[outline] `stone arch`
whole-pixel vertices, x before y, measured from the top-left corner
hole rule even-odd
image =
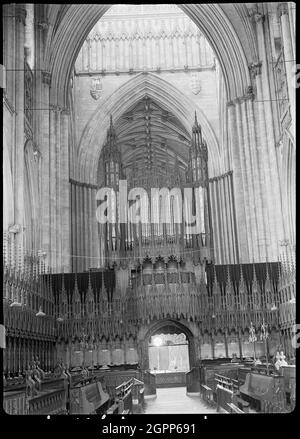
[[[226,92],[228,101],[244,95],[248,87],[251,83],[248,65],[257,60],[257,51],[254,33],[247,9],[244,5],[191,4],[179,4],[178,7],[197,25],[213,48],[219,61],[224,76]],[[85,4],[75,5],[66,5],[61,12],[56,10],[53,4],[54,10],[49,8],[48,14],[53,20],[52,27],[47,36],[47,44],[44,63],[46,69],[52,73],[51,96],[51,104],[65,108],[68,103],[68,84],[75,61],[82,45],[89,32],[97,22],[110,7],[110,5]]]
[[[203,129],[203,134],[207,142],[209,151],[209,162],[212,166],[211,173],[215,175],[220,173],[221,163],[219,145],[217,138],[212,128],[202,110],[175,87],[167,81],[154,74],[150,73],[146,74],[140,73],[122,85],[102,102],[101,102],[86,126],[83,132],[79,143],[78,152],[78,179],[85,182],[96,183],[98,162],[102,146],[106,136],[106,131],[109,125],[110,114],[116,120],[133,105],[146,95],[153,99],[163,108],[173,113],[183,124],[189,133],[194,122],[194,114],[196,110],[199,122]]]

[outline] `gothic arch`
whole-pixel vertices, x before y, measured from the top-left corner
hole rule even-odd
[[[194,114],[196,110],[199,122],[203,129],[203,133],[208,145],[210,155],[209,160],[211,167],[211,174],[216,175],[221,171],[221,165],[219,145],[215,133],[201,109],[193,103],[182,93],[175,87],[157,75],[150,73],[146,74],[140,73],[121,86],[107,98],[99,104],[98,108],[90,119],[84,130],[79,143],[78,152],[78,179],[85,182],[96,183],[98,162],[102,146],[106,136],[106,131],[109,125],[110,114],[116,120],[133,105],[146,95],[147,95],[168,111],[172,112],[183,124],[189,133],[190,132],[194,121]]]
[[[146,327],[141,327],[139,331],[138,338],[142,345],[140,356],[141,354],[145,363],[146,369],[149,367],[148,346],[151,336],[164,328],[168,326],[173,326],[181,332],[185,334],[187,338],[189,346],[189,355],[190,369],[196,364],[195,336],[189,327],[182,323],[176,320],[170,319],[163,319],[155,322]]]
[[[247,9],[244,5],[190,4],[179,4],[178,7],[182,9],[195,23],[203,33],[211,45],[217,56],[224,76],[227,96],[228,101],[244,95],[248,87],[251,83],[248,65],[257,60],[257,52],[253,29]],[[97,22],[110,7],[110,5],[84,4],[68,5],[58,14],[56,10],[52,11],[50,6],[48,14],[53,21],[47,37],[47,47],[45,53],[45,68],[52,73],[51,90],[51,103],[64,108],[68,106],[68,84],[75,61],[82,45],[89,32]]]

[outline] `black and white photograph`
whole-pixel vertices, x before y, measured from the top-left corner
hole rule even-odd
[[[62,414],[67,421],[84,419],[99,420],[100,437],[148,437],[146,433],[201,436],[197,419],[212,423],[228,414],[252,422],[255,414],[292,416],[296,406],[296,354],[300,341],[296,319],[295,250],[296,184],[295,101],[300,78],[295,44],[296,4],[292,2],[265,2],[261,3],[137,4],[35,4],[9,3],[2,5],[2,38],[1,87],[3,98],[2,134],[3,140],[3,308],[0,332],[3,378],[3,414],[14,427],[14,416],[42,415],[45,423]],[[141,428],[131,422],[142,419],[150,415]],[[188,423],[182,415],[194,415]]]

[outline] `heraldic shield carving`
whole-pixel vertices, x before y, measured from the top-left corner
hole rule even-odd
[[[199,72],[194,72],[191,77],[191,88],[193,93],[197,95],[201,90],[201,85],[200,76]]]
[[[101,97],[102,91],[102,85],[101,78],[99,77],[95,78],[92,78],[91,80],[91,84],[90,93],[93,99],[97,100]]]

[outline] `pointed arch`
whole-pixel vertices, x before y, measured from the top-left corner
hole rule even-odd
[[[193,4],[178,4],[177,6],[194,22],[204,35],[213,49],[219,61],[225,81],[227,99],[230,101],[244,94],[251,83],[248,65],[257,61],[257,50],[254,33],[247,9],[244,5]],[[78,54],[89,32],[111,6],[106,4],[99,5],[95,4],[71,4],[64,7],[57,18],[57,10],[51,15],[51,8],[48,15],[57,19],[52,25],[47,37],[48,44],[45,53],[44,67],[52,73],[51,96],[51,104],[67,108],[68,98],[68,83]]]
[[[114,121],[118,120],[127,110],[147,95],[155,101],[163,108],[172,113],[180,120],[189,133],[191,131],[196,110],[199,122],[202,127],[204,136],[207,142],[209,151],[209,161],[212,173],[216,174],[220,173],[220,153],[218,141],[214,131],[203,112],[196,104],[192,102],[182,93],[175,87],[168,82],[157,75],[152,73],[145,74],[140,73],[121,86],[103,101],[99,105],[87,124],[82,134],[78,148],[78,180],[96,184],[97,178],[97,168],[102,146],[106,135],[106,131],[109,125],[110,115],[112,115]]]

